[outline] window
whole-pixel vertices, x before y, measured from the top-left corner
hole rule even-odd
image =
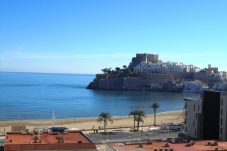
[[[195,103],[194,105],[194,111],[195,109]]]
[[[185,116],[187,116],[187,111],[185,111]]]
[[[222,126],[222,119],[221,117],[220,123]]]
[[[221,99],[221,104],[223,107],[223,99]]]
[[[187,127],[185,127],[185,131],[187,132]]]
[[[223,115],[223,109],[221,107],[221,115]]]

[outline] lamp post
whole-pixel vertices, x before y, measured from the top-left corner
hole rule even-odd
[[[106,142],[108,142],[108,128],[106,132],[107,132],[106,138]]]
[[[142,141],[143,129],[143,124],[142,122],[142,126],[141,135],[141,141]]]

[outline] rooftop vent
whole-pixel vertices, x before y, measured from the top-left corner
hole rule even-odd
[[[81,142],[83,141],[78,141],[79,144],[83,143]]]
[[[215,141],[213,142],[208,142],[208,146],[217,146],[219,144]]]
[[[58,135],[59,136],[56,136],[57,141],[58,139],[58,143],[63,143],[64,141],[64,137],[62,135]]]
[[[167,143],[163,146],[165,147],[169,147],[169,144]]]
[[[40,138],[36,135],[33,136],[34,143],[38,143],[37,142],[39,139]]]

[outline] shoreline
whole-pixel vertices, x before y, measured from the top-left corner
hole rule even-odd
[[[0,118],[0,124],[1,126],[1,122],[12,122],[12,121],[14,122],[19,121],[17,122],[24,121],[52,121],[52,119],[51,118],[47,119],[42,119],[43,118],[39,119],[9,119],[1,120]],[[55,121],[62,120],[77,120],[92,119],[96,119],[98,116],[94,117],[83,117],[67,118],[63,118],[55,119]],[[181,109],[177,110],[173,110],[160,112],[155,113],[158,115],[159,114],[167,113],[184,111]],[[125,118],[129,116],[127,115],[116,115],[112,116],[112,118]],[[145,114],[148,115],[154,115],[152,114]],[[167,91],[166,93],[168,93]]]
[[[53,121],[52,119],[47,119],[41,120],[43,119],[37,120],[16,120],[4,121],[0,121],[0,128],[2,127],[19,126],[24,125],[28,127],[50,127],[54,125],[55,126],[62,126],[70,128],[81,129],[93,129],[93,125],[96,129],[103,126],[103,123],[97,123],[96,118],[97,120],[97,117],[93,117],[91,118],[75,118],[61,119],[57,119]],[[184,114],[183,110],[172,110],[174,111],[169,111],[161,112],[157,113],[157,124],[172,123],[183,123],[184,119]],[[112,118],[114,122],[112,124],[108,123],[108,128],[132,127],[133,125],[133,119],[132,117],[124,116],[112,116]],[[143,125],[152,125],[153,123],[153,114],[147,114],[145,118],[144,116],[144,121]]]

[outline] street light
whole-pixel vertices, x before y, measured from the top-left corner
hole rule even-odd
[[[106,142],[108,142],[108,128],[106,132],[107,132],[106,138]]]
[[[141,142],[142,140],[142,136],[143,128],[143,124],[142,122],[142,126],[141,135]]]

